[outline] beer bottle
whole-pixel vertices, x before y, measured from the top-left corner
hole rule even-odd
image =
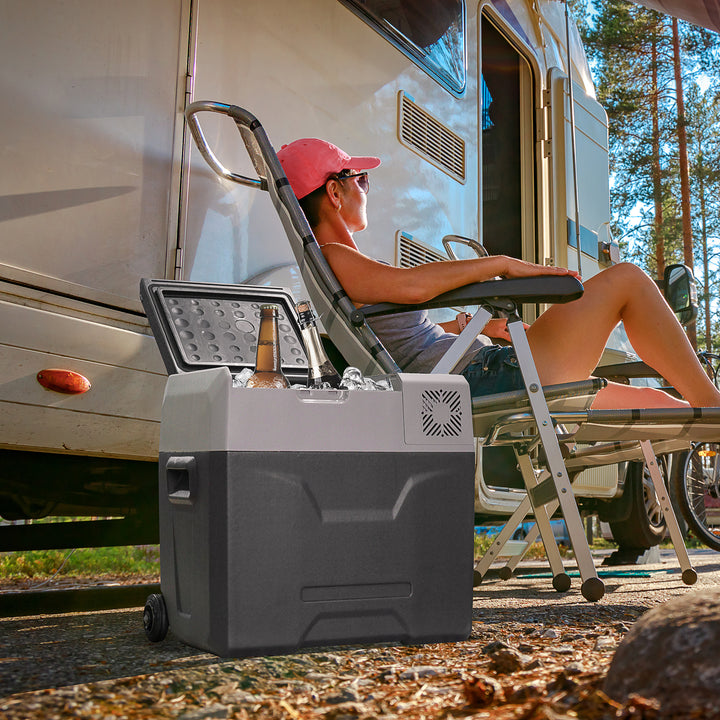
[[[274,305],[261,305],[260,310],[260,324],[259,328],[255,372],[247,381],[246,388],[289,388],[289,383],[282,371],[278,335],[278,307]]]
[[[308,380],[308,387],[321,388],[323,383],[327,383],[333,388],[339,387],[342,379],[328,358],[323,347],[316,324],[315,316],[309,301],[305,300],[296,304],[296,309],[308,360],[309,369]]]

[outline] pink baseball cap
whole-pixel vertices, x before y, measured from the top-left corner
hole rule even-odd
[[[331,143],[316,138],[303,138],[282,146],[277,154],[296,197],[300,199],[322,186],[332,175],[348,169],[357,170],[371,169],[380,165],[381,161],[378,157],[353,157]]]

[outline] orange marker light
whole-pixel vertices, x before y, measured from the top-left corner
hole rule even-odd
[[[87,392],[91,387],[91,383],[83,376],[73,371],[62,369],[46,369],[39,371],[36,377],[38,382],[47,389],[66,394],[81,394]]]

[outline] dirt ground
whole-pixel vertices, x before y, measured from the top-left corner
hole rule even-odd
[[[599,568],[606,586],[606,597],[594,604],[581,598],[577,576],[569,593],[555,593],[541,563],[526,564],[522,575],[504,582],[494,573],[475,589],[472,632],[467,641],[417,646],[380,645],[325,648],[288,655],[225,660],[182,644],[171,632],[162,643],[148,643],[142,630],[142,608],[0,619],[0,717],[15,720],[66,718],[173,718],[199,720],[206,718],[324,718],[328,720],[383,718],[548,718],[666,718],[654,701],[640,698],[621,706],[603,694],[601,685],[617,644],[642,613],[676,596],[720,584],[720,554],[701,550],[690,553],[700,578],[695,586],[684,586],[672,551],[662,551],[660,564]],[[689,699],[687,718],[696,717]]]

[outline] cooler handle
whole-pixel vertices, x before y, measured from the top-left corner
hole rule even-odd
[[[166,463],[166,478],[168,498],[171,503],[193,505],[197,487],[197,470],[195,456],[171,456]]]

